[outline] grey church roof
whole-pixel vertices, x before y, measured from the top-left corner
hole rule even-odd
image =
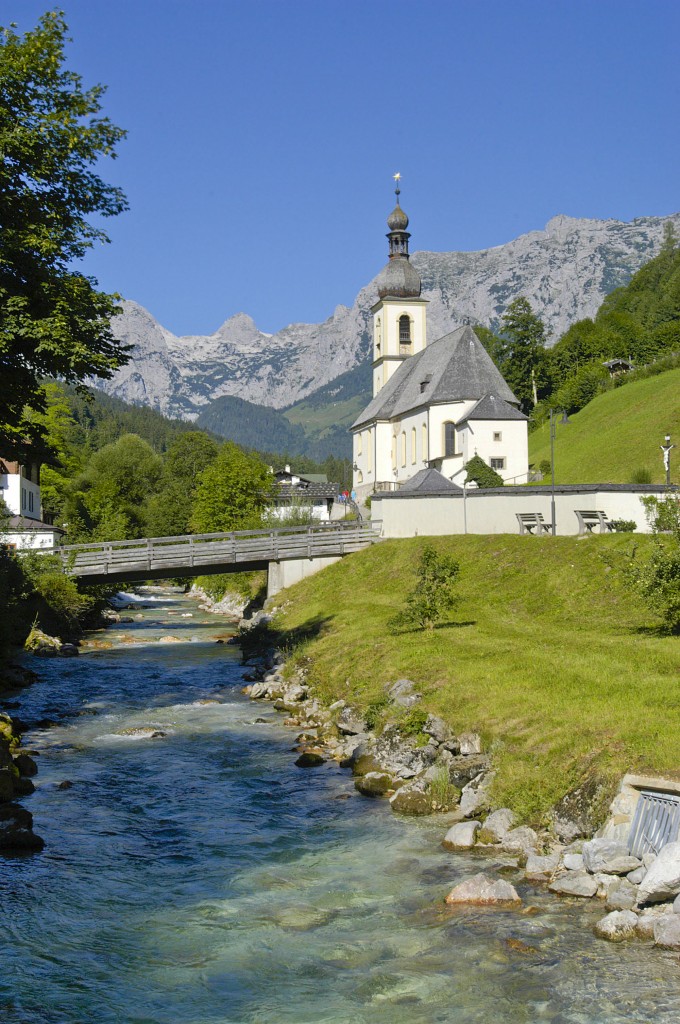
[[[410,262],[407,256],[392,258],[379,274],[376,281],[379,298],[415,298],[421,296],[421,279],[416,269]]]
[[[488,394],[481,398],[464,418],[459,422],[465,422],[469,420],[528,420],[527,416],[514,406],[492,394]]]
[[[434,468],[426,468],[417,473],[399,488],[399,492],[417,492],[421,494],[438,494],[454,492],[462,493],[462,489]]]
[[[353,429],[373,420],[387,420],[402,417],[422,406],[468,400],[479,400],[490,394],[515,405],[520,404],[470,326],[463,326],[427,346],[414,356],[407,357],[388,381],[355,421]]]

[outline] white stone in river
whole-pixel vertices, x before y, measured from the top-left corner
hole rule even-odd
[[[675,841],[663,847],[650,867],[640,885],[638,893],[638,904],[660,902],[674,899],[680,892],[680,842]]]
[[[638,921],[637,915],[630,910],[624,910],[610,912],[596,924],[594,930],[597,936],[612,942],[619,942],[633,937]]]
[[[499,905],[519,905],[521,900],[515,888],[506,880],[489,878],[482,872],[460,883],[447,895],[446,902],[450,904]]]
[[[445,848],[454,850],[469,849],[474,846],[476,834],[480,827],[480,823],[476,821],[467,821],[453,825],[446,834],[442,843]]]

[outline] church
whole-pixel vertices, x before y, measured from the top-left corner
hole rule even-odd
[[[409,256],[409,219],[400,206],[399,176],[396,176],[396,206],[388,218],[389,261],[377,279],[378,300],[373,307],[373,399],[353,424],[353,486],[360,501],[375,492],[417,488],[420,481],[431,489],[435,476],[445,488],[464,483],[467,463],[476,453],[508,483],[523,484],[528,479],[528,442],[527,417],[519,410],[519,403],[471,327],[465,325],[431,343],[427,341],[427,300],[421,296],[421,279]],[[426,471],[435,470],[447,480]]]

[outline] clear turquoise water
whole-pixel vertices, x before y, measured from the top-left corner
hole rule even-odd
[[[116,646],[69,660],[39,663],[42,680],[21,697],[22,718],[59,717],[59,726],[30,734],[26,742],[40,751],[36,793],[26,801],[48,846],[40,856],[0,860],[0,889],[4,927],[0,940],[0,1020],[9,1024],[422,1024],[479,1022],[601,1024],[680,1021],[680,969],[677,957],[643,944],[611,946],[590,933],[602,908],[561,901],[517,882],[530,912],[447,909],[441,901],[453,883],[489,864],[478,857],[448,854],[439,846],[445,822],[396,820],[386,804],[358,797],[346,773],[332,765],[306,771],[295,767],[290,749],[294,734],[271,709],[243,698],[237,651],[214,642],[225,624],[199,612],[189,600],[172,598],[143,613],[142,620],[105,634]],[[168,633],[183,643],[158,643]],[[69,790],[56,788],[66,778],[74,784]]]

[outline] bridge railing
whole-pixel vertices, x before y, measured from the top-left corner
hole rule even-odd
[[[126,541],[96,542],[62,546],[60,553],[67,569],[80,576],[148,570],[157,572],[167,567],[168,571],[219,564],[278,560],[350,553],[378,539],[379,524],[346,524],[257,530],[141,539]]]

